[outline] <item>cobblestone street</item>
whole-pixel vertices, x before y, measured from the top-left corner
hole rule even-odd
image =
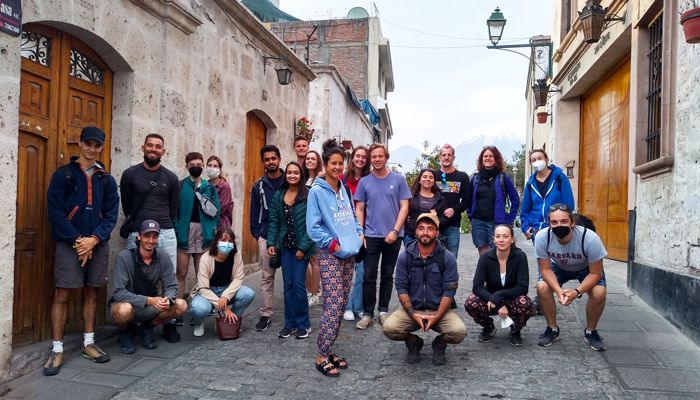
[[[221,342],[215,337],[212,320],[207,320],[204,338],[194,338],[190,326],[180,328],[184,341],[173,346],[159,338],[157,351],[139,350],[129,357],[119,353],[113,337],[102,343],[113,360],[104,364],[93,364],[78,355],[69,359],[58,376],[47,378],[38,370],[6,384],[0,393],[6,398],[27,399],[184,399],[285,398],[295,399],[318,398],[487,398],[511,399],[700,398],[700,350],[632,294],[625,286],[626,264],[606,260],[605,267],[609,289],[606,309],[599,328],[609,350],[602,353],[591,350],[583,337],[585,297],[568,308],[559,308],[560,341],[547,349],[536,345],[538,336],[545,325],[543,316],[534,316],[523,331],[524,346],[518,348],[510,346],[507,332],[500,331],[490,343],[478,343],[479,328],[468,318],[461,305],[469,292],[477,255],[468,235],[462,238],[459,261],[461,282],[458,292],[459,315],[467,321],[469,335],[461,345],[447,347],[448,364],[440,367],[432,366],[430,345],[424,346],[422,362],[414,366],[404,363],[405,346],[384,338],[378,323],[366,331],[357,331],[352,323],[344,321],[336,345],[337,352],[347,358],[350,366],[339,379],[324,378],[314,369],[313,360],[316,353],[316,332],[321,306],[311,308],[313,333],[307,340],[281,339],[277,337],[283,318],[281,274],[277,276],[275,311],[272,326],[266,332],[256,332],[253,328],[257,320],[257,298],[244,319],[242,337],[237,341]],[[536,274],[531,243],[521,238],[519,243],[530,258],[531,288]],[[257,290],[260,278],[258,273],[248,277],[247,284]],[[424,334],[431,339],[435,334]]]

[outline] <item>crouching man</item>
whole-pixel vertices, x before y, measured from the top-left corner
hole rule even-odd
[[[432,341],[433,356],[432,361],[434,365],[441,365],[446,363],[445,351],[447,344],[459,344],[466,335],[466,327],[461,319],[452,309],[459,278],[455,256],[443,247],[437,239],[439,232],[439,219],[434,213],[424,213],[418,216],[415,235],[417,240],[409,244],[399,256],[396,265],[395,284],[401,306],[391,314],[384,324],[383,329],[385,336],[392,340],[405,342],[407,349],[406,363],[413,364],[420,362],[420,351],[424,343],[422,338],[411,333],[419,329],[425,332],[431,329],[441,334]]]
[[[177,298],[177,282],[170,257],[160,255],[157,251],[160,227],[155,220],[144,220],[136,238],[138,246],[134,249],[126,249],[118,254],[112,275],[113,292],[109,302],[112,315],[119,330],[118,340],[120,351],[125,354],[131,354],[135,352],[132,336],[132,332],[136,327],[135,323],[140,323],[139,332],[142,346],[146,349],[156,349],[157,344],[153,335],[154,326],[183,315],[187,309],[187,302]],[[174,343],[181,339],[174,324],[164,324],[163,335],[168,342]],[[161,292],[157,291],[160,283]]]

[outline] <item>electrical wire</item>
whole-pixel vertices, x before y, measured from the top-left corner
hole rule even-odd
[[[423,31],[412,28],[392,22],[383,17],[382,16],[381,21],[386,22],[391,25],[404,29],[418,33],[431,36],[446,38],[462,40],[483,41],[483,38],[475,38],[455,36],[441,34]],[[528,37],[521,38],[517,38],[514,40],[519,40],[528,39]]]

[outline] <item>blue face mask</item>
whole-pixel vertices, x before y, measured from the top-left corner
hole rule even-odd
[[[223,255],[228,255],[235,247],[234,243],[230,242],[219,241],[217,245],[218,252]]]

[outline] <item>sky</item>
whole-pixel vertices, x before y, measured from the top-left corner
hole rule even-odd
[[[280,9],[303,20],[344,18],[350,9],[357,6],[364,7],[371,15],[380,17],[383,36],[390,41],[395,88],[387,97],[395,136],[390,141],[391,150],[408,144],[419,148],[425,139],[434,144],[459,143],[476,136],[512,132],[524,140],[526,125],[526,103],[525,94],[527,79],[528,59],[509,52],[485,49],[489,43],[486,20],[498,5],[507,20],[501,43],[527,43],[530,37],[538,35],[550,35],[553,25],[551,0],[477,0],[451,0],[439,2],[420,0],[280,0]],[[520,49],[521,53],[529,55],[529,49]]]

